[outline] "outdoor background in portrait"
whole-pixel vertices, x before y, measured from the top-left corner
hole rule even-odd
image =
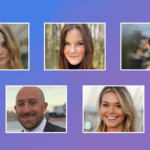
[[[73,1],[67,0],[59,0],[51,1],[47,0],[39,1],[28,1],[6,0],[1,2],[1,6],[0,13],[1,11],[0,22],[30,22],[30,71],[0,71],[0,77],[1,81],[0,86],[0,93],[1,97],[0,112],[1,121],[0,126],[0,136],[1,142],[0,147],[1,149],[30,150],[53,149],[58,150],[63,149],[68,150],[91,150],[104,149],[108,150],[112,149],[119,150],[125,150],[132,149],[139,150],[148,149],[149,145],[150,129],[150,121],[149,117],[150,111],[150,79],[149,81],[150,71],[120,71],[120,22],[146,22],[150,21],[149,16],[149,10],[150,4],[149,0],[128,0],[124,1],[116,0],[107,0],[103,1],[95,0],[77,0]],[[107,134],[103,133],[93,134],[95,133],[88,134],[82,133],[83,126],[82,123],[82,85],[145,85],[145,133],[138,133],[122,134],[109,133]],[[106,71],[100,71],[96,70],[92,71],[44,71],[44,22],[106,22]],[[61,134],[13,134],[5,133],[6,126],[5,119],[6,105],[5,86],[7,85],[67,85],[67,133]]]
[[[45,69],[58,69],[58,59],[60,47],[60,39],[61,31],[64,25],[64,23],[54,24],[50,24],[46,23],[45,26]],[[99,69],[105,69],[105,24],[100,23],[94,24],[92,24],[88,23],[89,29],[90,29],[93,41],[94,49],[94,55],[93,62],[94,68]]]
[[[98,108],[99,96],[102,90],[105,86],[83,86],[83,132],[94,132],[99,124],[100,120],[100,118],[98,112]],[[143,122],[144,116],[144,86],[124,86],[127,88],[133,99],[134,104],[137,111],[138,118],[137,127],[137,132],[144,132],[144,126]]]
[[[121,26],[121,40],[122,46],[121,44],[122,57],[121,55],[122,61],[122,65],[121,69],[145,69],[150,63],[150,52],[148,49],[142,50],[142,45],[141,41],[144,40],[148,43],[150,36],[150,23],[122,23]],[[146,54],[147,52],[147,59],[148,60],[143,60],[146,59],[146,58],[142,58],[144,53]],[[145,63],[143,62],[145,61]]]
[[[21,62],[23,66],[24,69],[28,69],[29,67],[28,60],[29,46],[28,47],[29,41],[28,43],[29,37],[29,25],[27,23],[21,24],[13,24],[9,23],[6,25],[9,25],[13,32],[16,38],[20,48],[20,52],[21,56],[20,55]]]
[[[46,111],[45,114],[46,119],[52,123],[53,124],[58,125],[64,128],[66,128],[66,115],[67,93],[67,87],[65,86],[35,86],[42,90],[45,98],[45,102],[49,103]],[[23,129],[17,118],[16,113],[14,109],[14,107],[16,104],[16,98],[17,94],[19,91],[23,86],[7,86],[6,89],[6,124],[7,124],[6,128],[6,132],[8,133],[17,132],[21,132]],[[63,118],[58,118],[58,116],[56,121],[55,117],[56,118],[56,115]],[[63,116],[65,117],[62,117]]]

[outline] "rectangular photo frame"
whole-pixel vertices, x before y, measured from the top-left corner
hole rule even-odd
[[[6,89],[6,107],[5,124],[6,122],[5,129],[5,133],[58,133],[67,133],[67,86],[65,85],[6,85],[5,89]],[[45,119],[39,119],[43,114]],[[44,103],[43,101],[44,98]]]
[[[84,85],[83,88],[83,111],[82,132],[87,134],[88,133],[121,133],[145,133],[145,87],[142,85]]]
[[[150,22],[123,22],[121,23],[120,24],[120,70],[123,71],[149,71],[150,67]]]
[[[0,33],[2,34],[1,39],[4,44],[3,45],[5,44],[5,47],[3,47],[3,53],[1,53],[0,57],[1,61],[0,66],[0,71],[29,71],[30,69],[30,24],[27,22],[0,22]],[[4,54],[4,50],[5,48],[5,52]]]
[[[73,23],[67,22],[63,23],[52,22],[54,23],[45,22],[44,25],[44,70],[47,71],[58,71],[62,70],[65,71],[96,71],[105,71],[106,69],[106,23],[102,22],[96,23],[90,22],[92,23],[86,22],[77,22]],[[71,39],[69,44],[74,46],[74,53],[70,53],[70,49],[68,45],[67,49],[64,42],[65,41],[64,36],[66,37],[66,31],[68,34],[68,31],[73,30],[71,29],[76,30],[76,26],[74,29],[73,25],[77,26],[77,31],[79,28],[79,35],[80,33],[83,38],[82,43],[82,47],[80,42],[79,44],[77,39],[73,41]],[[83,42],[87,39],[89,40],[85,42],[86,43]],[[91,47],[87,49],[85,47]],[[64,53],[64,48],[65,50],[66,53]],[[85,50],[85,56],[84,54],[83,56],[84,52]],[[83,66],[83,62],[84,60],[84,64]],[[61,42],[61,47],[60,45]],[[86,54],[86,59],[85,57]]]

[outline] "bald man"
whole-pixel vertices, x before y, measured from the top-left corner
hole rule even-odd
[[[14,107],[18,120],[22,125],[24,129],[23,130],[22,132],[65,132],[65,129],[52,124],[45,120],[44,113],[47,109],[48,103],[45,102],[44,94],[43,94],[42,90],[36,87],[23,87],[18,93],[16,99],[16,104]]]

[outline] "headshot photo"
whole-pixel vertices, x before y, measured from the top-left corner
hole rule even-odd
[[[28,68],[29,63],[28,63],[29,43],[29,24],[27,23],[10,23],[4,24],[6,23],[0,23],[0,70],[19,70],[17,69],[24,70],[28,70],[29,66]]]
[[[121,69],[124,70],[149,70],[150,68],[150,23],[121,23],[120,28],[121,38],[120,36],[121,48]]]
[[[83,86],[83,132],[86,133],[98,133],[103,132],[112,133],[122,133],[120,132],[129,133],[133,132],[136,133],[144,133],[144,86]]]
[[[30,133],[55,132],[59,132],[66,133],[67,125],[66,120],[67,112],[66,107],[67,109],[66,103],[67,105],[67,86],[6,86],[6,133]]]
[[[45,70],[49,70],[58,69],[62,70],[63,69],[75,70],[88,69],[95,70],[93,69],[105,70],[105,23],[75,23],[77,24],[71,23],[54,23],[56,24],[49,23],[45,23],[45,63]]]

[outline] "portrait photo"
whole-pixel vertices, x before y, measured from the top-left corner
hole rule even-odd
[[[143,70],[145,71],[150,69],[150,23],[144,23],[140,22],[142,23],[121,23],[120,25],[120,29],[121,55],[121,70]]]
[[[67,133],[67,86],[54,86],[50,85],[46,86],[36,86],[30,85],[32,86],[6,86],[6,133],[44,133],[48,132],[57,133]]]
[[[83,133],[123,133],[121,132],[128,133],[145,133],[144,126],[144,86],[138,85],[120,85],[116,86],[116,85],[97,86],[91,85],[93,86],[83,86]]]
[[[45,46],[44,55],[45,57],[44,62],[44,66],[45,70],[65,70],[63,69],[72,70],[85,70],[83,69],[90,70],[104,70],[106,69],[105,64],[106,59],[105,57],[106,53],[105,46],[106,31],[105,23],[45,23],[44,26],[44,31],[45,31],[44,35],[45,39],[44,42]]]
[[[0,70],[28,70],[29,68],[29,46],[29,23],[0,23]]]

